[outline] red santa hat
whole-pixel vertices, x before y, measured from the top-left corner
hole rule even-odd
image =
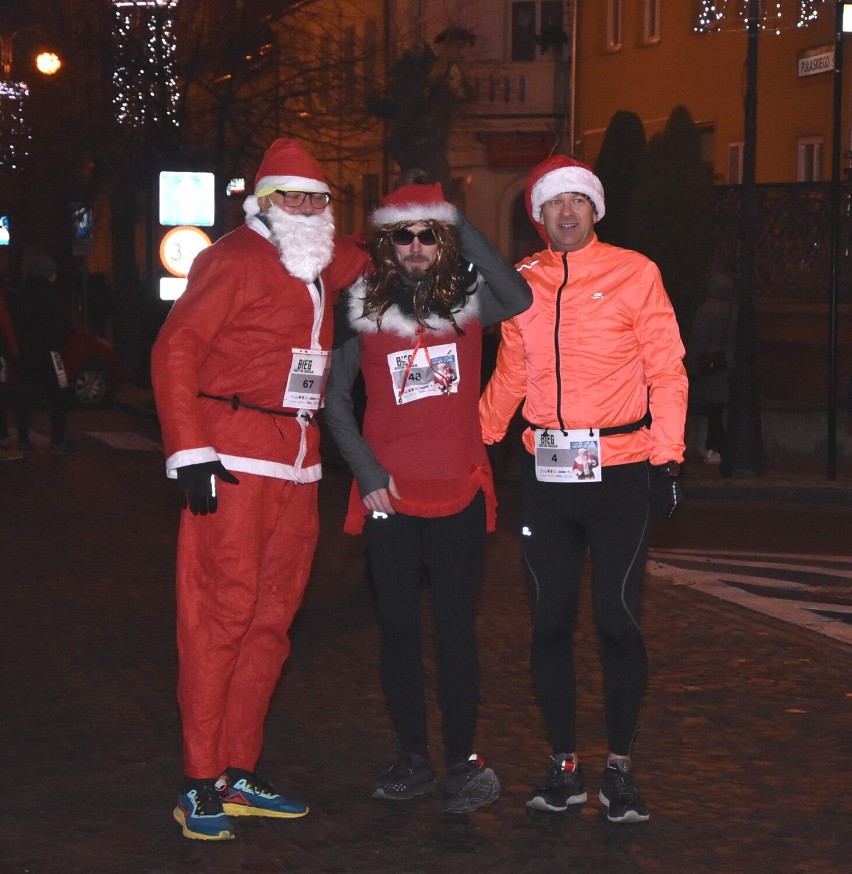
[[[458,220],[458,213],[455,207],[445,200],[441,183],[432,184],[411,184],[402,186],[391,192],[382,199],[381,206],[374,211],[371,217],[372,224],[377,227],[419,222],[434,221],[446,224],[456,224]]]
[[[299,143],[292,139],[279,138],[272,143],[265,153],[255,179],[255,197],[267,195],[278,189],[311,192],[331,192],[318,163]]]
[[[541,207],[545,201],[562,193],[571,192],[579,193],[587,196],[595,207],[596,215],[595,221],[602,219],[605,214],[605,204],[603,187],[600,180],[588,165],[564,155],[553,155],[541,162],[531,172],[526,183],[526,201],[528,212],[534,222],[541,224]]]

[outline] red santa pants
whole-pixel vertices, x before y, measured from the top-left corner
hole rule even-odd
[[[290,649],[289,629],[303,597],[318,536],[317,483],[305,484],[241,473],[239,486],[220,482],[218,512],[201,517],[183,511],[178,542],[177,575],[177,636],[179,659],[178,699],[182,716],[185,776],[196,779],[216,777],[229,767],[254,770],[261,751],[264,723],[271,697]]]

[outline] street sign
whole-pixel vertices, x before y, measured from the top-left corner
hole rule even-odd
[[[171,229],[165,234],[160,245],[160,258],[162,264],[172,275],[183,278],[188,275],[192,262],[199,252],[211,245],[211,241],[207,234],[199,228],[192,226],[180,226]]]

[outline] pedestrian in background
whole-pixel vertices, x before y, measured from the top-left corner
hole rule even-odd
[[[67,416],[71,395],[62,357],[72,332],[72,303],[64,284],[57,282],[57,268],[54,259],[48,255],[40,254],[34,258],[20,291],[14,296],[12,303],[12,316],[19,347],[18,378],[16,393],[18,448],[25,451],[34,450],[30,428],[35,403],[43,397],[48,398],[50,405],[50,448],[53,453],[65,455],[73,451],[73,445],[66,439]]]
[[[738,305],[734,280],[727,274],[719,272],[709,276],[706,287],[706,297],[696,311],[687,345],[686,365],[690,380],[690,400],[699,407],[706,419],[707,429],[702,457],[705,464],[720,465],[725,449],[726,439],[725,412],[729,402],[729,374],[735,364],[735,343],[738,313]]]
[[[381,629],[381,676],[398,737],[398,761],[377,779],[373,797],[397,801],[432,792],[437,787],[428,738],[420,625],[422,565],[428,570],[437,649],[438,692],[443,721],[444,805],[448,812],[467,813],[498,799],[500,780],[473,749],[479,694],[479,667],[474,628],[475,606],[480,586],[486,530],[493,530],[496,504],[492,474],[481,436],[478,414],[483,329],[523,310],[532,302],[529,288],[516,271],[445,198],[440,184],[409,184],[390,193],[371,217],[375,228],[371,248],[374,272],[351,288],[339,306],[325,420],[355,476],[345,530],[365,534],[370,568],[378,601]],[[360,368],[368,394],[362,437],[353,412],[352,389]]]
[[[647,678],[647,660],[640,625],[640,601],[648,542],[650,508],[668,517],[680,502],[679,463],[683,460],[687,381],[682,361],[684,353],[675,316],[656,265],[638,253],[599,242],[593,226],[606,213],[602,183],[586,165],[565,156],[553,156],[535,167],[526,183],[528,213],[548,247],[517,265],[534,292],[533,306],[503,324],[496,369],[481,399],[483,438],[488,445],[502,439],[517,407],[523,401],[525,459],[522,464],[522,544],[533,596],[532,673],[552,749],[548,775],[526,803],[534,811],[563,811],[588,799],[575,739],[576,684],[572,643],[585,553],[590,549],[594,616],[602,643],[608,750],[598,794],[611,822],[644,822],[650,816],[636,785],[631,755]],[[578,478],[572,465],[582,450],[600,460],[593,478]]]
[[[6,298],[6,281],[4,276],[0,275],[0,461],[10,461],[23,459],[23,455],[19,449],[12,444],[8,428],[8,414],[12,401],[13,383],[16,377],[19,349]]]
[[[353,282],[365,266],[367,255],[352,243],[335,245],[329,186],[317,161],[295,140],[277,139],[267,150],[255,179],[255,193],[245,200],[246,223],[196,256],[185,292],[175,303],[152,349],[152,379],[165,448],[167,476],[176,479],[183,509],[178,540],[177,581],[178,696],[183,728],[184,778],[174,815],[187,838],[217,841],[235,837],[230,816],[301,817],[309,811],[306,803],[283,796],[255,769],[262,750],[264,720],[290,646],[288,633],[307,584],[318,535],[317,486],[322,473],[315,416],[322,403],[333,329],[330,295]]]

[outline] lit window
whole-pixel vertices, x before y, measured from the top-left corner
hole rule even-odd
[[[822,180],[823,137],[803,137],[798,139],[797,150],[797,182],[816,182]]]
[[[735,185],[743,184],[743,162],[744,142],[736,142],[728,145],[728,171],[727,176],[728,180],[728,184]]]
[[[622,47],[622,0],[607,0],[607,51],[613,52],[620,51]]]
[[[659,42],[661,37],[660,4],[660,0],[644,0],[644,17],[643,40],[646,45],[655,44]]]

